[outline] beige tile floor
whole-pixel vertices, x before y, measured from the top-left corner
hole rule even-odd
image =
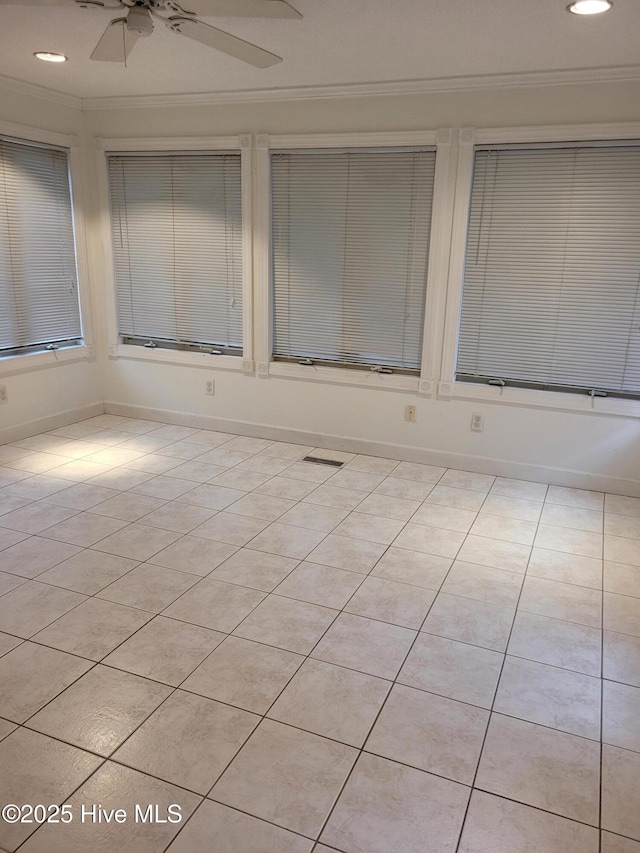
[[[105,415],[0,447],[0,802],[71,805],[71,823],[0,823],[0,853],[78,853],[89,850],[135,853],[455,853],[640,853],[640,499],[617,496],[331,451],[321,453],[345,463],[340,470],[299,461],[313,448]],[[149,823],[135,820],[135,805],[180,806],[182,821]],[[81,808],[126,809],[126,823],[81,821]]]

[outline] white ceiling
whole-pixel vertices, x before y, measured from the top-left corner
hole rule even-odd
[[[110,19],[119,15],[112,10],[32,6],[0,6],[0,74],[82,98],[190,93],[207,93],[436,79],[591,68],[594,77],[628,65],[628,75],[640,79],[640,0],[615,0],[614,9],[605,15],[586,18],[566,13],[566,0],[289,0],[304,16],[302,20],[208,19],[204,20],[283,57],[283,63],[261,71],[171,32],[159,24],[151,37],[139,40],[127,66],[89,61],[91,52]],[[61,66],[40,62],[31,55],[39,49],[64,53],[71,60]]]

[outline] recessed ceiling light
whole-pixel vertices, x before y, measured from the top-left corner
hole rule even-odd
[[[67,57],[61,54],[52,52],[42,51],[33,53],[35,57],[41,60],[51,62],[63,62],[67,61]]]
[[[611,9],[614,3],[609,0],[576,0],[572,3],[566,9],[573,14],[582,15],[591,15],[603,13]]]

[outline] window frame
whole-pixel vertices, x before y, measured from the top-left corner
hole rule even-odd
[[[133,138],[100,137],[95,140],[99,170],[98,190],[100,211],[100,229],[105,250],[103,260],[107,283],[106,306],[107,352],[109,358],[119,358],[242,372],[252,374],[254,370],[253,339],[252,257],[252,136],[247,134],[238,136],[210,137]],[[241,162],[242,256],[242,284],[243,314],[242,319],[243,349],[242,356],[218,355],[158,346],[154,348],[121,343],[118,325],[117,302],[109,193],[108,154],[158,152],[187,154],[191,151],[205,152],[230,151],[240,154]]]
[[[254,265],[256,288],[257,341],[256,346],[257,373],[262,377],[279,377],[417,393],[429,396],[435,391],[442,341],[450,227],[453,210],[453,191],[455,175],[451,157],[452,130],[448,127],[436,130],[396,132],[276,135],[258,134],[256,138],[256,201]],[[349,148],[378,149],[422,146],[435,147],[436,153],[430,244],[426,285],[425,316],[422,338],[422,353],[419,375],[386,374],[364,369],[316,364],[309,366],[273,359],[272,348],[271,239],[271,153],[283,150]]]
[[[475,149],[479,145],[554,143],[570,145],[591,141],[601,142],[640,139],[640,122],[597,124],[487,128],[459,128],[457,144],[457,167],[443,346],[440,375],[437,390],[437,398],[445,400],[453,399],[474,402],[597,414],[640,417],[640,400],[617,397],[592,397],[587,394],[512,386],[499,387],[456,379],[456,369],[469,215],[471,202]]]
[[[0,355],[0,375],[12,375],[50,367],[62,363],[95,360],[95,347],[93,331],[89,281],[89,270],[84,215],[87,208],[82,178],[81,154],[78,136],[7,122],[0,120],[0,136],[14,138],[18,143],[50,145],[67,150],[76,261],[78,281],[78,294],[82,342],[68,346],[61,346],[56,350],[15,353]]]

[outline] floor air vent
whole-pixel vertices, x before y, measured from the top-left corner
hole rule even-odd
[[[343,466],[344,463],[342,462],[330,459],[325,459],[320,457],[314,456],[305,456],[302,461],[317,464],[325,465],[338,468]]]

